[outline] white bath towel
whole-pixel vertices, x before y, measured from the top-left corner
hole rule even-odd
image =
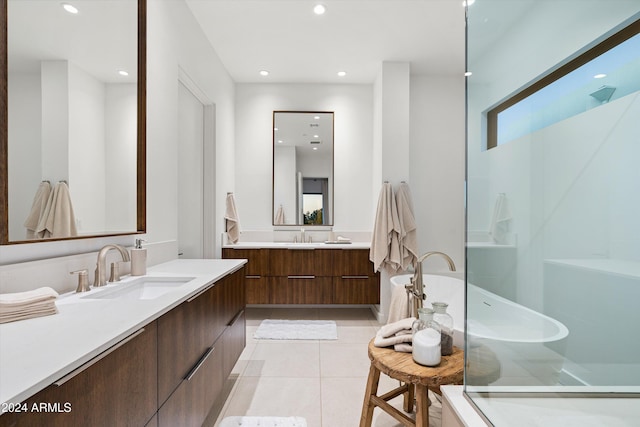
[[[402,182],[399,187],[396,193],[396,204],[398,212],[398,216],[400,225],[399,244],[401,259],[401,266],[402,270],[406,270],[410,266],[414,267],[418,257],[417,228],[411,195],[408,183]]]
[[[64,181],[60,181],[54,187],[50,195],[37,227],[36,232],[42,238],[72,237],[77,235],[76,222],[69,190],[68,186]]]
[[[379,197],[371,243],[370,252],[370,259],[374,266],[374,271],[379,271],[382,267],[391,272],[397,271],[401,264],[401,259],[399,241],[400,226],[395,199],[391,185],[385,182],[382,187]]]
[[[512,218],[509,209],[506,197],[504,193],[500,193],[497,197],[490,226],[489,232],[495,242],[501,244],[507,243],[507,234],[509,230],[509,224]]]
[[[284,210],[282,205],[280,205],[276,213],[274,223],[277,225],[285,224],[285,219]]]
[[[42,181],[39,185],[33,200],[30,212],[25,221],[24,226],[26,229],[26,239],[34,239],[41,238],[44,236],[39,236],[36,230],[38,229],[38,224],[47,204],[52,188],[49,181]]]
[[[226,231],[227,233],[229,242],[233,244],[237,243],[239,239],[240,233],[240,229],[239,220],[234,197],[233,193],[227,193],[226,201],[225,222]]]

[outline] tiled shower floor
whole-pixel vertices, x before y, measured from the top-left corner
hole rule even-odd
[[[226,416],[297,416],[306,418],[309,427],[357,427],[359,423],[370,362],[367,355],[367,345],[380,326],[369,308],[247,308],[247,345],[226,384],[224,397],[211,414],[204,426],[217,426]],[[254,340],[253,334],[263,319],[335,320],[338,326],[338,340],[328,341],[300,341]],[[392,417],[376,408],[374,412],[374,427],[390,427],[401,426]],[[387,391],[397,386],[397,382],[381,374],[379,391]],[[431,426],[440,426],[440,409],[437,402],[430,408]],[[399,409],[402,405],[402,397],[390,401]]]

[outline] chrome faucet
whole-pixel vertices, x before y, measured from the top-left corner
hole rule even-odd
[[[450,271],[456,271],[455,265],[452,259],[445,253],[436,251],[432,251],[424,254],[417,259],[414,275],[411,279],[409,284],[404,287],[408,293],[413,295],[413,311],[412,316],[418,318],[418,309],[423,307],[423,302],[426,298],[426,295],[424,291],[424,287],[422,269],[422,262],[431,256],[440,256],[446,260]]]
[[[106,256],[108,252],[112,249],[116,249],[120,253],[123,262],[130,262],[130,257],[129,252],[123,246],[115,244],[109,244],[100,249],[98,254],[96,268],[95,273],[95,277],[93,286],[96,287],[104,286],[107,282],[106,277]]]

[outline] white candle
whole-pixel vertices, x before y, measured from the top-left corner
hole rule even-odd
[[[431,328],[427,328],[416,332],[412,341],[412,353],[414,361],[422,365],[429,366],[435,366],[439,364],[441,360],[441,337],[439,332]]]

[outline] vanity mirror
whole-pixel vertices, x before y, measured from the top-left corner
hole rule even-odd
[[[314,226],[333,225],[333,170],[334,112],[273,111],[273,226],[294,225]]]
[[[146,0],[87,0],[64,3],[47,0],[0,0],[0,18],[6,31],[2,32],[0,103],[0,244],[7,244],[132,234],[145,232],[146,204],[146,146],[145,142],[146,86]],[[73,216],[65,209],[38,216],[32,207],[37,193],[47,182],[60,199],[65,191],[54,191],[60,182],[67,187]],[[57,223],[60,218],[72,225],[61,231],[30,230],[34,223],[44,224],[43,218],[50,218],[48,224]],[[54,197],[42,197],[43,206]]]

